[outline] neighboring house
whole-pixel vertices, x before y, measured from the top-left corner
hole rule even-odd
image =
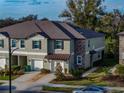
[[[30,21],[26,22],[20,23],[10,26],[6,27],[0,29],[0,32],[8,32],[11,38],[11,45],[12,49],[14,49],[18,48],[17,50],[13,52],[12,59],[12,65],[19,65],[23,66],[26,65],[30,65],[32,70],[39,70],[43,68],[48,69],[54,72],[56,69],[57,64],[59,64],[62,66],[63,70],[64,73],[68,73],[70,69],[77,67],[82,67],[87,68],[93,66],[93,62],[97,61],[102,59],[104,48],[104,36],[103,34],[88,30],[82,29],[76,27],[76,28],[66,23],[61,22],[47,21]],[[0,34],[0,65],[3,69],[6,63],[7,65],[9,61],[8,58],[8,39],[5,34]]]
[[[118,32],[119,40],[119,62],[120,64],[124,64],[124,32],[120,32],[119,34]]]

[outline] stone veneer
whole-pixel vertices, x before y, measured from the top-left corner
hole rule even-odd
[[[83,56],[82,57],[82,63],[83,61],[84,63],[85,53],[85,40],[76,40],[75,43],[75,57],[77,60],[77,55]],[[83,67],[83,63],[82,64]]]

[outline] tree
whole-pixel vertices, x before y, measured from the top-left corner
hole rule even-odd
[[[63,17],[72,18],[70,19],[74,22],[73,23],[80,27],[87,29],[91,29],[95,31],[104,33],[105,35],[105,47],[106,45],[105,53],[111,55],[115,55],[115,57],[119,57],[117,56],[118,54],[118,38],[117,33],[123,31],[124,27],[124,16],[119,10],[115,9],[111,12],[105,12],[105,6],[104,6],[101,4],[105,1],[103,0],[68,0],[67,3],[67,5],[68,9],[63,11],[61,15],[61,17]]]
[[[7,26],[13,25],[14,24],[23,22],[27,21],[36,20],[37,19],[37,15],[31,15],[17,19],[10,18],[2,19],[0,21],[0,28]]]
[[[92,29],[94,30],[98,22],[99,17],[103,15],[104,15],[103,8],[101,5],[101,4],[103,0],[68,0],[67,3],[68,9],[63,11],[61,15],[61,17],[70,17],[73,22],[77,25],[81,27]]]
[[[62,80],[66,79],[65,78],[65,77],[62,71],[63,70],[61,65],[60,64],[59,62],[56,67],[55,76],[56,74],[56,79],[61,81]]]
[[[117,42],[119,42],[118,38],[117,33],[122,32],[124,28],[124,22],[123,13],[122,15],[120,11],[116,9],[116,10],[113,11],[109,13],[105,13],[107,14],[103,16],[100,20],[100,24],[98,29],[97,30],[101,32],[104,32],[105,34],[106,42],[105,46],[106,44],[106,53],[110,55],[113,55],[117,58],[119,46],[118,47],[119,43]]]

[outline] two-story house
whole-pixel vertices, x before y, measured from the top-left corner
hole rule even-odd
[[[76,28],[66,23],[61,22],[47,21],[42,21],[36,20],[38,21],[29,21],[2,28],[1,27],[0,32],[7,32],[11,38],[11,44],[12,50],[17,49],[13,52],[12,57],[12,65],[19,65],[23,66],[26,65],[30,65],[32,70],[39,70],[43,68],[48,69],[54,72],[57,64],[61,64],[63,71],[68,73],[70,69],[77,67],[82,67],[87,68],[92,66],[94,62],[102,59],[102,57],[104,49],[104,36],[103,34],[92,31],[79,28]],[[7,63],[8,65],[9,60],[8,59],[8,37],[5,35],[1,33],[0,36],[0,67],[4,68]]]

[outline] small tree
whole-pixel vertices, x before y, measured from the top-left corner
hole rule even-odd
[[[66,79],[65,78],[65,76],[62,71],[63,70],[61,65],[60,64],[59,62],[56,67],[55,76],[56,74],[56,79],[61,81],[62,80]]]

